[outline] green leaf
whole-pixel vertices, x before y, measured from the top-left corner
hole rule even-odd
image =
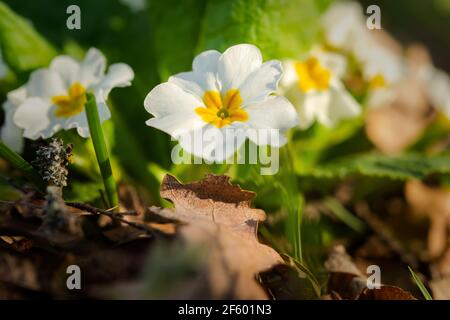
[[[9,67],[18,73],[25,72],[47,65],[56,54],[55,50],[26,20],[15,13],[4,3],[0,1],[0,44],[4,58]]]
[[[149,0],[150,23],[152,28],[153,43],[158,63],[158,70],[161,80],[166,80],[170,75],[191,69],[191,65],[193,58],[201,21],[205,1],[201,0],[188,0],[184,1],[170,0],[165,1],[153,0]]]
[[[329,164],[316,167],[303,175],[324,178],[344,178],[350,175],[357,174],[372,177],[384,177],[392,179],[403,180],[413,178],[422,179],[432,174],[444,174],[450,172],[450,155],[429,156],[418,154],[406,154],[398,156],[390,156],[374,153],[354,156],[339,160]]]
[[[250,43],[259,47],[266,59],[290,57],[296,57],[309,49],[317,35],[320,10],[316,5],[315,1],[305,0],[211,0],[207,3],[197,50],[215,49],[222,51],[231,46],[240,43]]]
[[[34,168],[31,164],[24,159],[18,154],[12,150],[0,140],[0,157],[4,159],[9,162],[12,166],[24,174],[25,177],[37,187],[39,191],[44,192],[45,190],[45,184],[38,172]]]

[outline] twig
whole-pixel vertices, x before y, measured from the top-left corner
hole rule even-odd
[[[120,213],[108,211],[91,206],[87,204],[79,203],[75,203],[67,202],[66,205],[92,213],[97,214],[104,215],[116,220],[124,223],[130,226],[143,231],[147,232],[148,234],[155,235],[155,231],[146,225],[130,221],[123,218],[124,215],[136,215],[136,212],[132,211],[124,212]]]
[[[101,209],[90,205],[88,204],[73,202],[66,202],[66,205],[69,206],[82,210],[87,211],[92,213],[101,214],[124,216],[137,216],[137,215],[136,211],[135,211],[113,212],[108,210]]]
[[[385,224],[371,211],[367,204],[363,203],[359,203],[355,205],[355,210],[359,217],[364,220],[371,229],[390,247],[393,252],[395,252],[404,263],[415,268],[417,268],[419,264],[418,261],[413,254],[409,253],[404,247],[401,242],[396,239],[387,229]]]
[[[87,204],[79,203],[73,203],[69,202],[65,205],[75,208],[91,213],[95,214],[104,215],[116,220],[124,223],[130,226],[140,230],[144,231],[149,234],[155,235],[155,231],[151,228],[144,224],[137,223],[135,222],[129,221],[123,218],[123,216],[130,215],[135,215],[137,214],[133,211],[121,212],[123,213],[112,212],[94,207]],[[12,205],[16,204],[18,202],[12,201],[8,201],[0,200],[0,203]],[[38,208],[42,208],[43,207],[30,203],[28,205]]]

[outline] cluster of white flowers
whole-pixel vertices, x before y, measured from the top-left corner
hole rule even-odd
[[[366,17],[363,12],[362,6],[357,2],[352,1],[334,2],[324,15],[322,23],[327,45],[353,57],[360,64],[362,75],[369,88],[368,97],[366,103],[369,107],[377,107],[392,102],[395,98],[395,85],[409,76],[410,72],[401,51],[393,49],[387,36],[382,30],[369,30],[366,25]],[[421,80],[434,107],[450,117],[450,79],[449,75],[430,64],[423,66],[421,73]]]
[[[154,116],[145,123],[165,132],[180,142],[182,148],[190,154],[211,161],[222,161],[231,157],[247,139],[258,145],[268,145],[279,148],[287,142],[284,132],[295,126],[305,129],[317,121],[326,126],[332,127],[342,120],[358,116],[362,108],[344,86],[343,78],[347,71],[347,56],[352,55],[361,66],[361,73],[370,91],[368,104],[380,104],[390,98],[391,86],[404,77],[404,62],[399,55],[379,44],[366,27],[360,5],[353,2],[333,4],[324,16],[323,23],[327,45],[333,47],[333,51],[316,48],[300,59],[281,62],[276,60],[263,62],[261,51],[253,45],[241,44],[230,47],[222,53],[211,49],[202,53],[193,60],[192,71],[179,73],[153,88],[144,101],[145,109]],[[90,49],[83,61],[79,62],[68,56],[57,56],[47,68],[34,71],[26,84],[9,93],[3,107],[5,111],[5,123],[1,131],[1,139],[18,152],[23,148],[23,137],[31,139],[48,138],[58,131],[75,128],[82,137],[89,137],[89,130],[85,112],[86,92],[91,91],[96,96],[101,122],[111,116],[105,102],[112,88],[128,86],[135,75],[128,65],[122,63],[112,64],[105,75],[106,60],[97,49]],[[432,102],[450,117],[450,79],[448,75],[436,69],[430,64],[422,70],[422,77],[427,86]]]
[[[392,101],[393,97],[392,87],[405,76],[405,66],[401,54],[383,44],[383,41],[375,36],[376,32],[380,35],[380,30],[369,30],[366,25],[366,21],[367,17],[363,14],[362,6],[356,2],[349,1],[347,2],[339,2],[333,3],[323,17],[322,22],[325,38],[327,45],[339,50],[345,54],[351,55],[360,65],[363,78],[369,86],[369,95],[366,103],[370,107],[377,107],[385,103]]]
[[[31,74],[28,82],[19,88],[7,94],[7,100],[3,105],[5,113],[5,123],[1,131],[1,140],[15,150],[20,152],[23,146],[23,137],[35,140],[39,138],[48,138],[60,130],[68,130],[75,127],[80,136],[89,137],[89,130],[84,109],[86,101],[86,92],[92,91],[96,97],[99,112],[100,120],[104,121],[110,117],[110,113],[106,103],[107,96],[114,87],[120,87],[129,86],[134,76],[132,69],[127,65],[122,63],[112,64],[105,75],[106,60],[103,54],[95,48],[91,48],[87,53],[83,61],[79,62],[69,56],[59,56],[53,59],[49,67],[36,70]]]

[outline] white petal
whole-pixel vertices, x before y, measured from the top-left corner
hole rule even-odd
[[[337,2],[333,3],[323,16],[323,20],[322,20],[325,31],[326,37],[329,43],[334,46],[343,49],[350,49],[352,46],[354,41],[358,41],[360,38],[356,36],[360,30],[364,30],[366,27],[363,13],[361,5],[359,3],[351,1],[347,1],[343,2]]]
[[[299,103],[297,108],[298,112],[299,120],[299,127],[303,129],[307,128],[313,124],[315,120],[317,120],[326,125],[331,125],[328,120],[329,107],[331,98],[329,91],[313,91],[302,95],[302,98]]]
[[[283,67],[283,74],[280,81],[281,90],[284,92],[290,89],[291,87],[292,86],[297,84],[298,80],[298,76],[295,69],[295,61],[293,60],[284,60],[282,65]]]
[[[8,91],[7,97],[8,101],[10,101],[13,105],[17,107],[18,106],[25,101],[27,97],[27,93],[26,86],[24,85],[20,87],[9,92]]]
[[[41,98],[33,97],[28,99],[16,110],[14,117],[14,123],[20,128],[24,129],[24,137],[35,140],[41,137],[44,138],[50,138],[58,128],[58,124],[53,124],[51,118],[52,106]]]
[[[178,132],[186,130],[186,131],[191,131],[206,125],[206,123],[202,121],[198,115],[193,114],[188,116],[185,114],[179,113],[181,114],[173,114],[161,117],[152,118],[146,121],[146,125],[156,128],[167,133],[173,137],[177,139],[179,135]]]
[[[239,87],[241,95],[243,99],[243,104],[247,105],[255,103],[262,101],[267,98],[267,96],[277,90],[278,83],[281,77],[283,71],[282,66],[280,61],[273,60],[263,63],[261,66],[251,73],[248,76],[242,85]]]
[[[174,84],[166,82],[158,85],[152,89],[145,99],[144,104],[146,111],[157,117],[169,115],[176,113],[187,113],[194,112],[194,109],[204,104],[195,96],[186,92]]]
[[[206,160],[209,162],[216,162],[220,163],[234,155],[234,154],[241,146],[245,142],[246,136],[246,124],[235,122],[227,126],[219,129],[210,125],[188,132],[184,132],[179,138],[179,142],[182,148],[189,153]]]
[[[366,80],[370,81],[375,75],[382,75],[388,83],[397,83],[403,76],[405,67],[401,57],[398,55],[382,47],[374,41],[366,41],[362,48],[358,54],[358,58],[363,65],[363,75]]]
[[[351,118],[357,116],[361,111],[360,105],[358,103],[344,87],[341,83],[336,83],[330,87],[331,100],[328,113],[324,117],[319,119],[322,123],[329,126],[333,126],[341,120]]]
[[[23,130],[16,126],[13,120],[16,109],[16,107],[11,101],[7,100],[3,105],[3,108],[5,112],[5,121],[1,129],[1,140],[14,151],[20,153],[22,152],[24,143],[23,134]]]
[[[130,86],[132,81],[134,77],[134,73],[131,67],[124,63],[115,63],[117,64],[112,64],[109,68],[107,73],[101,81],[96,87],[96,89],[102,88],[103,97],[106,99],[109,93],[113,88],[118,87],[123,87]]]
[[[63,55],[64,56],[59,56],[53,59],[50,65],[50,69],[58,73],[61,77],[64,82],[66,87],[69,87],[75,80],[80,68],[79,64],[76,60],[69,56]]]
[[[322,65],[327,69],[330,70],[335,77],[342,78],[345,74],[347,66],[347,61],[345,57],[339,54],[328,52],[324,52],[322,51],[317,53],[317,57]]]
[[[222,92],[225,93],[231,89],[236,89],[240,87],[251,73],[260,67],[262,63],[262,56],[260,51],[256,46],[248,44],[241,44],[230,47],[226,50],[219,59],[218,66],[218,80],[222,87]]]
[[[291,103],[285,97],[271,97],[263,102],[247,107],[246,110],[249,115],[249,119],[247,123],[252,129],[256,129],[256,135],[249,135],[250,140],[259,145],[265,145],[269,144],[278,147],[282,145],[286,142],[286,138],[283,135],[287,130],[297,125],[298,121],[297,114]],[[274,133],[278,131],[278,135]]]
[[[195,94],[202,99],[205,91],[217,91],[219,90],[216,77],[219,57],[220,57],[220,52],[213,50],[208,50],[196,56],[193,62],[193,72],[183,72],[170,77],[168,81],[177,85],[188,92]]]
[[[193,71],[197,73],[206,73],[210,72],[215,73],[217,72],[218,65],[218,61],[221,55],[221,53],[216,50],[207,50],[197,55],[194,59],[192,65]]]
[[[195,108],[203,106],[203,103],[195,96],[185,91],[172,83],[162,83],[154,88],[147,96],[144,102],[144,105],[147,111],[156,117],[145,122],[147,125],[155,127],[172,135],[174,130],[179,129],[193,130],[193,129],[206,125],[195,112]]]
[[[100,81],[103,76],[105,71],[106,61],[105,57],[99,50],[95,48],[88,49],[88,51],[83,61],[81,62],[79,71],[77,75],[76,80],[78,81],[86,87],[90,87],[96,85]]]
[[[54,71],[44,69],[40,69],[35,71],[31,74],[29,82],[26,84],[26,88],[28,97],[39,97],[46,101],[50,101],[53,96],[58,95],[63,95],[67,94],[65,85],[62,79],[58,73]]]

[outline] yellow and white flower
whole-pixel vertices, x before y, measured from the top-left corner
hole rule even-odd
[[[299,116],[299,127],[305,129],[312,125],[315,120],[327,126],[332,127],[341,120],[357,116],[360,112],[360,106],[346,89],[340,79],[345,71],[346,67],[346,61],[342,56],[335,54],[318,51],[313,51],[306,59],[297,61],[291,60],[285,61],[285,67],[286,73],[282,81],[282,87],[288,98],[294,102]]]
[[[405,66],[401,55],[388,47],[380,39],[380,35],[387,37],[382,31],[376,30],[369,30],[366,25],[366,18],[363,13],[362,7],[359,3],[351,1],[333,3],[324,15],[322,20],[322,24],[327,44],[336,49],[355,58],[361,68],[363,79],[368,85],[368,97],[366,103],[369,107],[376,107],[391,102],[395,97],[393,86],[400,81],[405,74]],[[377,32],[378,38],[374,37]]]
[[[106,60],[103,54],[95,48],[91,48],[87,53],[83,61],[79,62],[68,56],[59,56],[53,59],[49,67],[37,70],[32,73],[28,82],[23,87],[25,91],[25,100],[18,104],[12,103],[16,107],[12,118],[15,125],[23,130],[23,136],[30,139],[49,138],[58,131],[76,128],[79,135],[83,137],[89,137],[89,130],[86,116],[84,110],[86,99],[85,93],[89,91],[94,93],[97,101],[100,119],[103,122],[111,116],[106,103],[107,96],[114,87],[122,87],[129,86],[134,76],[132,69],[124,63],[117,63],[110,66],[108,71],[105,75]]]
[[[295,109],[286,98],[271,95],[277,90],[278,82],[282,74],[282,67],[280,61],[272,60],[263,63],[261,52],[257,47],[247,44],[241,44],[230,47],[222,54],[214,50],[205,51],[197,56],[193,62],[192,71],[180,73],[170,77],[168,81],[157,86],[147,95],[144,103],[146,110],[154,116],[146,124],[164,131],[179,141],[182,148],[189,153],[210,161],[222,161],[231,157],[247,138],[259,145],[271,145],[279,148],[287,141],[282,133],[295,125],[297,121]],[[281,132],[276,137],[270,136],[274,130]],[[258,135],[250,134],[248,130],[258,131]]]

